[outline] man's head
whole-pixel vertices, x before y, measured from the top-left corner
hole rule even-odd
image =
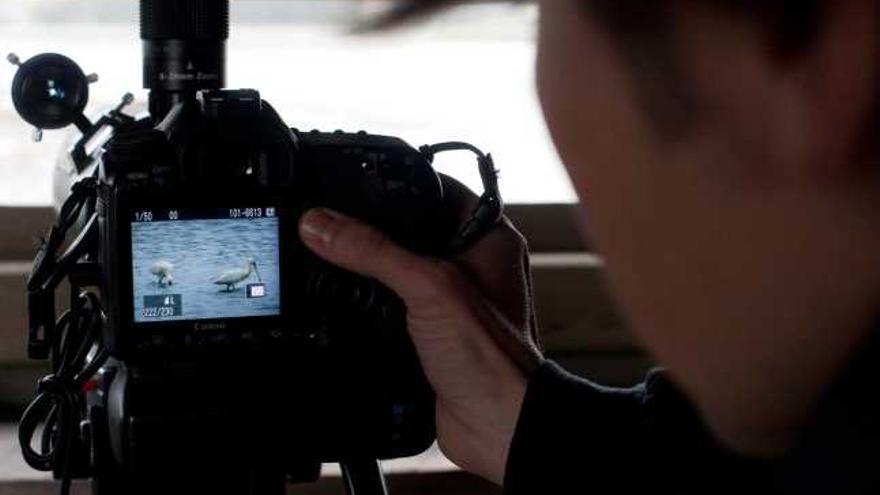
[[[643,341],[692,396],[719,437],[741,451],[769,454],[788,445],[791,433],[870,324],[880,286],[880,173],[875,142],[880,86],[880,5],[874,0],[776,1],[738,0],[542,0],[537,83],[545,116],[561,157],[582,200],[585,224],[606,261],[610,283]]]

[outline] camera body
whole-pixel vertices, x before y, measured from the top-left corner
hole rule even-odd
[[[355,455],[388,458],[415,455],[434,442],[433,397],[406,331],[406,310],[401,300],[381,284],[333,267],[310,253],[298,238],[297,225],[302,212],[314,207],[329,207],[373,223],[410,249],[427,254],[447,244],[455,232],[453,219],[444,217],[442,183],[424,155],[397,138],[359,134],[300,132],[288,128],[255,90],[214,90],[183,104],[164,133],[142,120],[121,128],[105,147],[98,186],[99,260],[106,273],[104,290],[108,319],[102,335],[111,356],[124,365],[125,387],[112,383],[106,388],[111,438],[118,462],[134,468],[137,459],[172,461],[161,446],[181,441],[176,431],[165,427],[187,418],[187,430],[216,428],[204,419],[225,416],[226,425],[264,425],[266,410],[282,412],[275,424],[287,424],[287,442],[327,463]],[[228,387],[211,387],[205,382],[235,384],[228,371],[249,381],[234,391],[263,389],[262,398],[272,406],[241,407],[234,404],[254,404],[231,395]],[[184,394],[200,387],[200,399],[189,406],[158,407],[172,382]],[[244,430],[240,438],[261,438]]]

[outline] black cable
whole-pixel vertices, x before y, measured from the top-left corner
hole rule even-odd
[[[79,423],[84,411],[84,386],[96,373],[109,356],[100,346],[101,328],[104,318],[99,298],[93,292],[83,291],[72,298],[71,308],[55,320],[54,293],[60,281],[82,267],[83,256],[91,246],[96,225],[96,214],[92,213],[79,234],[62,254],[69,233],[86,211],[93,211],[96,198],[97,184],[95,176],[81,180],[72,186],[70,195],[60,209],[57,220],[38,251],[28,283],[29,327],[29,356],[40,359],[51,358],[51,373],[38,382],[36,395],[21,417],[18,433],[23,459],[34,469],[53,472],[54,477],[61,478],[61,495],[69,495],[72,479],[85,468],[83,461],[88,459],[88,453],[79,437]],[[41,426],[38,451],[31,446]]]
[[[71,188],[71,193],[60,209],[56,223],[49,231],[47,238],[43,240],[36,255],[33,269],[27,285],[28,292],[43,291],[50,291],[55,288],[48,286],[59,279],[64,275],[59,268],[59,263],[68,260],[70,256],[59,256],[58,252],[66,241],[68,232],[77,222],[85,209],[94,201],[96,189],[96,178],[88,177],[74,184]]]
[[[75,300],[74,306],[60,317],[57,323],[58,339],[53,347],[52,360],[52,374],[45,376],[39,381],[36,395],[22,416],[19,428],[19,441],[23,456],[28,465],[37,470],[54,472],[62,477],[61,495],[69,494],[74,448],[83,406],[83,387],[94,375],[107,358],[107,352],[98,349],[92,360],[88,360],[89,353],[99,345],[101,324],[103,317],[97,296],[90,292],[83,292]],[[38,452],[31,445],[41,424],[43,428]]]

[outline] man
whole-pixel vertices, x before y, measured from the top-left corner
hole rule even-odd
[[[568,375],[542,357],[535,342],[525,244],[509,226],[501,227],[458,261],[438,261],[407,252],[370,227],[329,211],[311,211],[301,222],[301,237],[317,254],[344,267],[378,279],[399,293],[408,305],[410,331],[438,399],[437,424],[441,449],[463,468],[505,486],[506,493],[627,493],[636,489],[654,493],[772,492],[789,493],[864,493],[880,488],[880,470],[872,465],[880,434],[872,380],[877,374],[873,336],[880,285],[880,175],[876,134],[880,112],[880,4],[870,0],[781,1],[617,0],[545,0],[541,2],[538,84],[546,121],[582,202],[582,219],[605,262],[611,287],[645,346],[666,369],[632,390],[611,390]],[[439,1],[415,1],[400,7],[404,14],[435,7]]]

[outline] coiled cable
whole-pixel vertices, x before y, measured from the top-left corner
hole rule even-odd
[[[61,495],[69,494],[74,447],[83,411],[83,388],[105,362],[108,355],[100,346],[100,335],[103,316],[98,296],[85,290],[74,299],[74,305],[60,317],[57,323],[57,337],[52,346],[52,372],[38,381],[37,394],[22,415],[18,431],[20,448],[26,463],[36,470],[53,472],[62,479]],[[42,431],[39,441],[40,449],[36,451],[32,445],[41,425]]]

